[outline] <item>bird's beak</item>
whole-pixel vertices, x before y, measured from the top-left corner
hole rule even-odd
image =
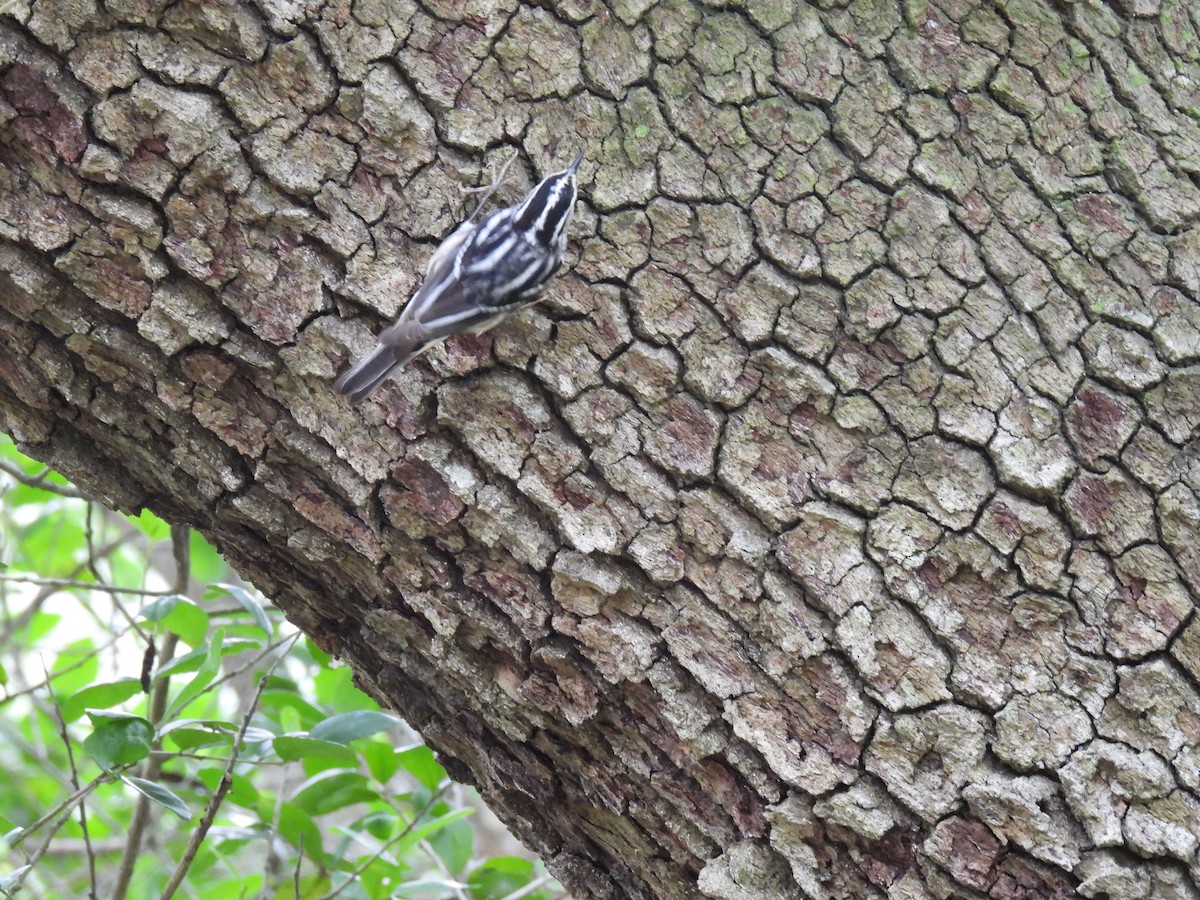
[[[584,153],[581,152],[568,167],[566,171],[572,174],[574,174],[584,157]]]

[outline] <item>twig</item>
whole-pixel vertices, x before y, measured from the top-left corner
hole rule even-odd
[[[418,842],[423,851],[433,862],[435,866],[447,880],[447,887],[458,900],[471,900],[457,884],[451,884],[455,876],[448,868],[444,861],[427,839],[423,838]]]
[[[301,869],[304,852],[304,837],[302,833],[300,839],[297,856],[296,864],[293,875],[293,887],[295,900],[300,900],[301,896],[300,891],[300,883]]]
[[[55,817],[60,811],[67,810],[69,816],[69,808],[89,795],[99,786],[112,780],[114,774],[107,772],[102,772],[99,776],[57,804],[40,818],[26,827],[22,828],[21,832],[8,840],[9,849],[15,848],[24,842],[26,838],[37,831],[48,821]]]
[[[50,681],[50,675],[43,658],[42,666],[46,679],[47,689],[59,727],[59,731],[68,759],[71,784],[77,792],[80,788],[78,772],[64,717]],[[92,844],[88,824],[85,801],[81,800],[79,804],[80,825],[88,863],[89,881],[89,897],[93,900],[97,900],[96,858]]]
[[[225,674],[209,683],[199,694],[189,700],[178,712],[182,712],[189,705],[227,682],[236,678],[243,673],[253,668],[265,658],[272,654],[285,644],[293,643],[301,636],[301,632],[295,632],[268,645],[242,665],[228,670]],[[161,666],[165,666],[171,658],[165,658]],[[168,640],[175,636],[168,634]]]
[[[426,855],[430,858],[434,865],[448,881],[454,880],[454,874],[448,868],[443,860],[426,838],[419,839],[418,845]],[[453,791],[457,798],[451,801],[453,806],[462,807],[464,803],[462,798],[459,794],[460,786],[448,781],[441,789],[442,794]],[[458,900],[470,900],[457,885],[448,885],[448,888]],[[392,808],[396,810],[395,804],[389,801]]]
[[[274,670],[283,658],[282,653],[263,674],[251,699],[221,779],[209,802],[199,825],[192,833],[182,858],[160,896],[160,900],[171,900],[194,860],[201,844],[208,832],[222,803],[232,787],[232,774],[246,733],[263,692]]]
[[[177,759],[192,759],[210,763],[223,763],[228,760],[229,756],[220,756],[188,751],[171,751],[159,749],[149,751],[151,755],[160,757],[165,761]],[[281,767],[289,765],[291,761],[281,760],[259,760],[255,764],[262,767]]]
[[[51,483],[46,480],[54,471],[46,466],[38,475],[32,476],[25,474],[18,466],[0,459],[0,472],[7,474],[23,485],[39,489],[65,497],[76,499],[87,499],[87,495],[78,490],[74,485],[60,485]],[[4,5],[0,4],[0,14],[3,14]]]
[[[2,575],[0,581],[23,583],[54,588],[74,588],[115,593],[154,597],[170,595],[177,592],[170,590],[155,590],[132,588],[65,578],[49,578],[20,575]]]
[[[122,631],[107,642],[94,648],[76,661],[65,667],[56,671],[45,680],[36,684],[8,694],[0,698],[0,707],[20,697],[36,693],[48,684],[50,680],[57,678],[74,670],[85,664],[93,658],[111,647],[128,632]]]

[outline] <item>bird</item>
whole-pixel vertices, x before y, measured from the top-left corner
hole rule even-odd
[[[428,262],[422,284],[402,310],[394,324],[382,332],[372,353],[339,376],[334,389],[356,405],[370,395],[392,371],[453,334],[485,332],[510,314],[536,301],[561,265],[566,248],[567,230],[578,197],[577,170],[584,156],[581,152],[567,168],[544,177],[520,203],[493,211],[476,224],[473,220],[487,199],[487,194],[468,219],[440,243]],[[498,184],[498,180],[487,191],[488,196]]]

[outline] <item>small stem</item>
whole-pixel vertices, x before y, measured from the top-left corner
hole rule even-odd
[[[113,900],[125,900],[136,863],[140,857],[142,844],[151,815],[151,800],[140,792],[128,833],[128,839],[118,872],[117,881],[112,894]],[[164,676],[156,685],[151,697],[149,719],[157,730],[166,711],[170,679]],[[161,774],[164,758],[152,753],[146,760],[140,776],[149,781],[157,781]],[[160,656],[163,665],[173,657],[178,641],[177,635],[167,634]]]
[[[73,751],[61,709],[50,683],[50,674],[43,661],[42,665],[48,692],[59,727],[59,731],[68,759],[71,783],[76,792],[81,788]],[[93,900],[97,900],[97,882],[95,853],[92,844],[88,824],[85,800],[80,800],[79,807],[80,823],[89,871],[89,897]]]
[[[151,800],[140,793],[129,831],[129,838],[118,873],[117,882],[112,895],[113,900],[125,900],[151,815]],[[171,525],[171,533],[176,569],[176,581],[172,593],[185,594],[190,579],[188,546],[189,532],[185,526]],[[149,717],[157,732],[167,708],[170,678],[164,677],[156,683],[151,697]],[[145,762],[141,776],[148,781],[158,781],[166,757],[152,753]],[[169,662],[173,657],[178,644],[178,637],[171,632],[165,638],[159,656],[160,666]],[[153,749],[159,749],[157,740]]]

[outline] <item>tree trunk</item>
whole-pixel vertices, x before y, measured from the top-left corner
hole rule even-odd
[[[0,23],[0,428],[109,504],[197,526],[307,633],[351,662],[365,690],[402,713],[580,898],[1200,897],[1200,538],[1200,14],[1189,0],[796,3],[748,2],[746,11],[690,3],[349,2],[257,4],[154,0],[25,0]],[[572,256],[547,301],[486,336],[451,340],[354,409],[331,391],[332,377],[361,354],[418,283],[425,259],[471,206],[461,193],[515,149],[525,171],[498,196],[511,204],[536,176],[586,150]]]

